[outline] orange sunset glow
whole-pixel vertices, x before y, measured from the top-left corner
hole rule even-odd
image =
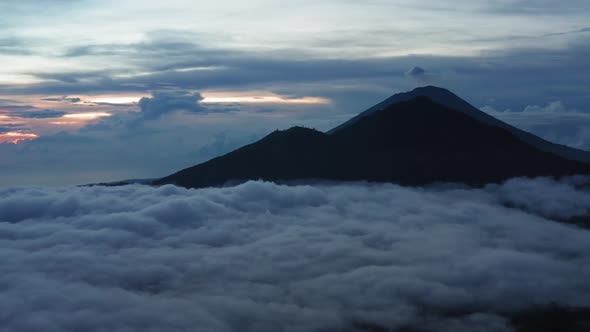
[[[65,118],[76,119],[85,120],[91,120],[96,119],[102,117],[107,117],[112,116],[112,114],[104,112],[94,112],[90,113],[79,113],[67,114],[62,117]]]
[[[4,143],[8,143],[17,144],[20,142],[33,140],[39,138],[39,136],[35,134],[31,133],[13,132],[8,132],[0,134],[0,144]]]
[[[226,96],[218,94],[206,94],[204,99],[200,102],[205,103],[233,103],[256,104],[329,104],[330,100],[325,98],[315,97],[288,98],[277,95],[260,95],[262,96],[250,95]]]
[[[89,98],[89,101],[95,103],[121,104],[126,104],[137,103],[143,97],[131,96],[101,96],[99,97]]]

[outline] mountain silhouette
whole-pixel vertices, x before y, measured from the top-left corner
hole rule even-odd
[[[484,123],[506,129],[517,137],[543,151],[550,152],[567,159],[575,160],[590,163],[590,152],[585,151],[554,143],[545,140],[539,137],[505,123],[482,111],[473,106],[450,91],[446,89],[433,86],[427,86],[414,89],[409,92],[400,93],[392,96],[380,103],[363,112],[346,122],[328,132],[328,134],[332,134],[355,123],[360,119],[377,111],[385,109],[394,104],[422,96],[427,97],[440,104],[454,110],[467,114]]]
[[[436,182],[459,182],[471,185],[481,185],[520,176],[563,176],[577,174],[590,174],[590,164],[584,162],[587,152],[554,144],[504,123],[478,110],[447,90],[434,87],[424,87],[406,93],[395,95],[330,131],[326,133],[304,127],[295,127],[282,131],[275,131],[259,141],[229,153],[155,181],[155,185],[172,184],[192,188],[208,187],[259,179],[280,182],[313,180],[391,182],[406,185],[421,185]]]

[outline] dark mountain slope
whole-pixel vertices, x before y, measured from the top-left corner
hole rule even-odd
[[[155,184],[173,183],[185,187],[197,187],[218,186],[230,181],[242,181],[250,179],[281,180],[291,180],[317,178],[321,178],[329,173],[328,165],[320,161],[322,152],[330,149],[325,134],[311,129],[299,127],[294,127],[284,131],[276,131],[257,142],[243,147],[220,157],[215,158],[202,164],[188,168],[170,176],[156,181]]]
[[[528,132],[521,130],[501,121],[482,111],[476,108],[450,91],[442,88],[431,86],[417,88],[409,92],[401,93],[394,95],[354,117],[348,121],[329,131],[328,134],[333,134],[355,123],[366,116],[378,111],[383,110],[394,104],[410,100],[419,97],[427,97],[436,102],[451,109],[467,114],[484,123],[506,129],[525,142],[530,144],[543,151],[552,153],[568,159],[590,163],[590,152],[585,151],[554,143],[545,140]]]
[[[419,184],[440,181],[454,181],[475,184],[494,182],[516,176],[562,175],[588,171],[589,166],[577,162],[573,162],[539,150],[521,140],[505,129],[483,123],[464,113],[451,110],[424,97],[419,97],[409,101],[392,105],[387,109],[364,117],[355,123],[330,135],[340,145],[345,146],[352,151],[355,158],[349,161],[370,180],[379,181],[389,181],[407,184]]]
[[[158,180],[155,184],[171,183],[186,187],[201,187],[222,185],[227,182],[257,179],[280,181],[322,179],[332,180],[392,182],[411,185],[445,181],[463,182],[474,185],[500,181],[514,176],[560,176],[574,174],[590,174],[590,165],[570,160],[542,151],[523,141],[504,128],[488,124],[462,112],[450,109],[425,97],[418,97],[407,101],[393,104],[382,110],[365,115],[353,123],[327,135],[314,130],[297,127],[284,131],[277,131],[259,141],[225,155]]]

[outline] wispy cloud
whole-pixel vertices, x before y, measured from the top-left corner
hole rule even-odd
[[[33,106],[21,105],[4,105],[0,107],[0,115],[16,118],[33,119],[56,118],[64,116],[66,112],[59,111],[47,109],[39,109]]]

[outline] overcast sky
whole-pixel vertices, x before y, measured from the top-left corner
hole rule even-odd
[[[305,125],[325,130],[397,92],[424,85],[445,86],[486,112],[549,139],[578,148],[590,149],[590,76],[590,3],[586,0],[553,1],[539,0],[304,1],[205,1],[169,0],[164,2],[144,0],[3,0],[0,9],[0,143],[0,185],[27,184],[72,184],[132,177],[157,177],[196,163],[256,139],[277,128]]]

